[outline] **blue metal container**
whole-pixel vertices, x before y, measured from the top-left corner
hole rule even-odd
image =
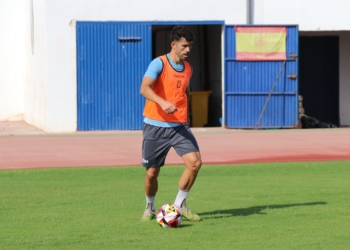
[[[142,128],[144,99],[139,93],[141,81],[151,59],[152,38],[151,31],[151,26],[147,24],[108,22],[77,22],[77,70],[78,130],[139,130]]]
[[[235,57],[236,53],[236,34],[234,26],[226,26],[225,35],[225,86],[224,90],[225,110],[225,126],[229,128],[292,128],[298,126],[298,62],[297,58],[298,52],[298,26],[287,26],[287,38],[286,45],[287,61],[237,61]]]

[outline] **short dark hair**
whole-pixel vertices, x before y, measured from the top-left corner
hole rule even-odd
[[[190,29],[187,28],[183,26],[175,26],[172,30],[170,37],[171,42],[176,41],[178,41],[182,39],[180,38],[184,38],[189,42],[193,42],[194,38],[194,36]]]

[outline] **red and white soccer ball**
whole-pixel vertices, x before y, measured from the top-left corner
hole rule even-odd
[[[180,209],[179,209],[175,206],[172,204],[166,204],[162,206],[161,206],[156,215],[157,221],[160,226],[164,228],[177,228],[180,224],[182,219],[182,215]]]

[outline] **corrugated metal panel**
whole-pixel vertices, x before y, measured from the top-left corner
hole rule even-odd
[[[142,113],[144,102],[144,98],[139,94],[139,90],[143,75],[146,70],[151,59],[151,29],[150,25],[142,24],[130,24],[110,22],[77,22],[77,48],[78,116],[78,130],[138,130],[142,128]]]
[[[229,128],[254,128],[258,126],[260,128],[286,128],[298,126],[298,80],[289,78],[288,75],[298,75],[298,64],[294,56],[298,54],[298,31],[297,26],[287,26],[287,40],[286,44],[287,54],[287,61],[235,61],[235,31],[234,26],[226,26],[225,39],[226,46],[225,55],[225,126]],[[280,71],[280,74],[266,107],[263,113],[262,111]]]

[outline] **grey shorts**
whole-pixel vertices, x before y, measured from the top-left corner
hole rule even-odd
[[[179,156],[182,156],[188,153],[195,152],[199,152],[199,148],[196,140],[190,129],[189,124],[183,124],[179,126],[170,128],[158,127],[144,123],[143,126],[143,133],[142,156],[142,166],[147,167],[160,167],[164,165],[165,159],[171,147],[173,147]]]

